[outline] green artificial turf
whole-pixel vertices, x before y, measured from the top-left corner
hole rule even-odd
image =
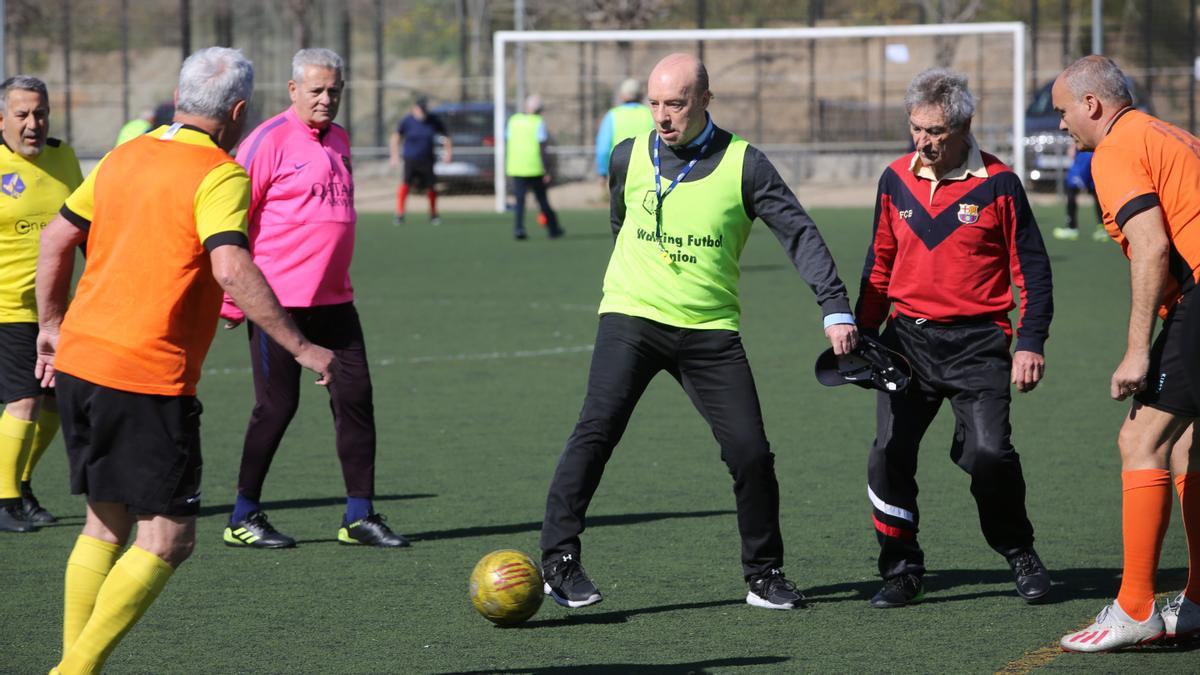
[[[1116,593],[1121,563],[1119,464],[1114,438],[1126,405],[1108,400],[1108,377],[1122,355],[1128,297],[1127,264],[1112,243],[1050,241],[1056,305],[1044,384],[1031,394],[1013,395],[1014,442],[1022,455],[1038,549],[1057,581],[1049,603],[1028,607],[1015,596],[1006,564],[982,539],[966,476],[949,459],[951,417],[947,406],[925,438],[920,471],[922,536],[929,569],[924,606],[874,611],[865,602],[876,589],[876,545],[865,486],[867,449],[873,437],[873,396],[855,387],[823,388],[812,377],[812,363],[825,345],[814,299],[766,227],[757,224],[742,260],[743,331],[777,462],[788,573],[811,598],[807,610],[775,613],[745,605],[730,481],[710,432],[673,379],[664,375],[651,384],[613,458],[591,508],[582,559],[606,598],[599,606],[568,612],[548,601],[531,621],[516,629],[497,629],[476,614],[467,599],[467,578],[475,562],[491,549],[518,548],[535,556],[546,487],[582,403],[602,278],[611,245],[606,213],[563,212],[566,238],[550,242],[537,230],[526,243],[512,241],[509,216],[446,214],[441,228],[417,222],[397,227],[378,214],[361,218],[353,278],[372,363],[379,440],[376,508],[415,543],[407,550],[356,549],[337,544],[343,493],[326,394],[312,384],[275,460],[263,497],[274,525],[301,541],[296,550],[264,551],[225,548],[220,535],[232,505],[242,436],[253,399],[244,329],[218,333],[203,379],[204,497],[196,552],[108,661],[111,673],[359,673],[994,672],[1012,664],[1015,669],[1184,672],[1197,669],[1197,653],[1176,648],[1107,655],[1061,654],[1057,638],[1086,624]],[[0,535],[0,568],[5,576],[0,627],[0,673],[45,673],[59,657],[63,568],[84,513],[83,499],[67,495],[62,441],[55,442],[34,477],[38,496],[63,522],[31,535]],[[813,209],[854,297],[870,230],[868,209]],[[1177,509],[1163,552],[1160,591],[1178,592],[1186,580],[1186,551]],[[1062,219],[1057,208],[1038,210],[1046,233]]]

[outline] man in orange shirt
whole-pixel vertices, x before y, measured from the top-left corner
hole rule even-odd
[[[1089,627],[1061,638],[1062,648],[1073,651],[1109,651],[1161,639],[1200,635],[1200,457],[1193,426],[1200,413],[1200,311],[1194,290],[1200,274],[1200,140],[1172,125],[1134,109],[1126,77],[1111,59],[1093,54],[1074,63],[1058,77],[1052,89],[1053,105],[1080,150],[1094,150],[1092,170],[1107,232],[1130,260],[1132,293],[1126,353],[1111,378],[1110,395],[1114,400],[1134,399],[1117,438],[1122,461],[1124,566],[1121,587],[1115,602],[1105,607]],[[1186,588],[1159,613],[1154,602],[1155,576],[1170,513],[1172,471],[1182,507],[1189,552],[1189,577]],[[1151,346],[1156,314],[1164,319],[1162,329]]]
[[[251,258],[246,235],[250,185],[246,172],[227,154],[242,134],[253,83],[253,66],[238,50],[214,47],[195,52],[181,67],[174,122],[122,145],[105,156],[43,232],[36,281],[39,318],[37,377],[57,390],[73,493],[88,495],[86,522],[68,561],[65,575],[63,657],[52,673],[98,673],[116,645],[154,601],[174,571],[193,551],[200,498],[201,459],[196,385],[215,330],[224,288],[254,322],[307,367],[321,374],[318,384],[330,384],[336,364],[332,352],[307,341],[284,311]],[[76,246],[86,245],[87,265],[68,311],[67,300]],[[133,545],[121,553],[135,524],[138,530]]]

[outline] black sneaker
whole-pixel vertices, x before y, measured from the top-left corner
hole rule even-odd
[[[26,518],[22,505],[18,503],[6,506],[0,507],[0,531],[22,533],[31,532],[36,530],[35,526]]]
[[[746,602],[751,605],[768,609],[787,610],[804,606],[805,598],[793,583],[786,578],[780,569],[770,569],[765,573],[750,579],[749,584],[749,591],[746,597]]]
[[[1008,562],[1013,573],[1016,587],[1018,594],[1028,602],[1035,602],[1047,595],[1051,587],[1051,581],[1049,573],[1037,554],[1034,550],[1030,548],[1009,558]]]
[[[523,231],[518,231],[514,232],[514,238],[517,240],[525,240],[529,237],[526,232],[522,230]]]
[[[405,215],[397,213],[394,218],[394,225],[398,226],[402,225],[406,222]]]
[[[914,574],[903,574],[885,580],[884,585],[869,601],[871,607],[878,608],[893,608],[920,603],[924,600],[923,585],[921,577]]]
[[[35,525],[52,524],[57,522],[57,518],[47,510],[41,507],[41,506],[28,484],[22,483],[21,488],[22,509],[27,519]]]
[[[543,563],[544,592],[549,595],[559,605],[570,608],[578,608],[598,603],[603,599],[598,589],[588,576],[575,554],[567,553]]]
[[[338,533],[338,539],[340,543],[348,545],[367,545],[388,548],[397,548],[410,546],[410,542],[402,536],[394,533],[385,523],[385,519],[381,514],[375,513],[367,517],[348,524],[344,522]]]
[[[290,548],[296,546],[296,541],[292,538],[277,531],[269,522],[264,511],[254,511],[246,519],[236,522],[232,522],[225,528],[223,538],[227,546],[271,549]]]

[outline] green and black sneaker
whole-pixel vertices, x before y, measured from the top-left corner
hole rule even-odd
[[[226,546],[271,549],[290,548],[296,546],[296,541],[292,538],[277,531],[269,522],[264,511],[255,511],[242,521],[232,522],[225,528],[223,538]]]
[[[384,518],[381,514],[375,513],[367,517],[348,524],[344,522],[338,533],[338,539],[340,543],[348,545],[365,545],[388,548],[397,548],[410,546],[410,542],[402,536],[394,533],[384,522]]]

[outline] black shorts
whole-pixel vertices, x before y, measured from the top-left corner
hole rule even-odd
[[[56,376],[59,411],[64,440],[68,453],[72,494],[87,494],[90,500],[125,504],[131,513],[177,516],[195,516],[199,509],[202,460],[199,434],[201,407],[199,400],[192,396],[165,396],[127,392],[98,385],[59,371]]]
[[[1185,294],[1168,315],[1152,347],[1146,388],[1133,398],[1140,403],[1178,416],[1195,418],[1200,416],[1200,361],[1200,311],[1189,306],[1194,301],[1195,289]]]
[[[11,402],[40,395],[44,392],[34,374],[36,358],[36,339],[38,332],[38,324],[31,322],[0,323],[0,403],[7,404]]]
[[[417,190],[426,190],[432,188],[435,182],[434,163],[432,160],[410,160],[406,159],[404,163],[404,183]]]

